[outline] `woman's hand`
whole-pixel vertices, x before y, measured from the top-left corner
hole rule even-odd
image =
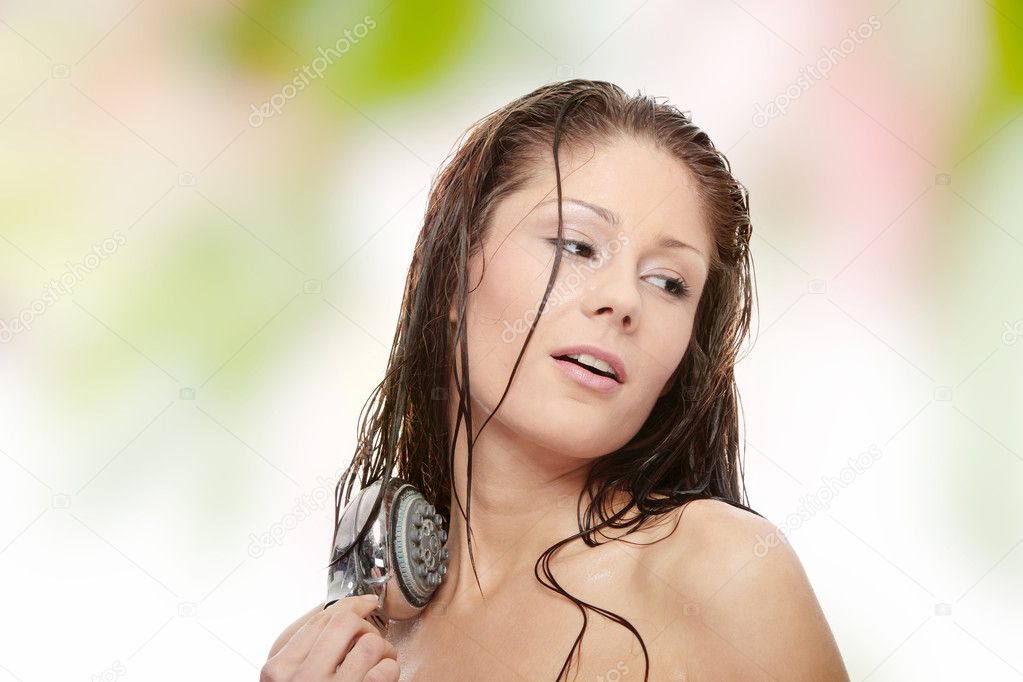
[[[377,599],[358,596],[339,600],[326,609],[315,610],[306,615],[300,627],[284,641],[287,631],[278,639],[261,671],[260,682],[398,682],[400,672],[394,646],[384,639],[377,627],[366,619],[376,607]]]

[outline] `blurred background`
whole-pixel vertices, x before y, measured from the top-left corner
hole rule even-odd
[[[1023,5],[1005,0],[845,2],[514,2],[504,1],[141,0],[82,2],[0,2],[0,491],[5,503],[0,529],[0,680],[256,679],[270,645],[286,625],[324,598],[336,478],[353,453],[358,412],[382,375],[429,183],[465,129],[482,116],[544,83],[575,77],[598,78],[672,101],[711,135],[751,194],[758,301],[755,344],[738,369],[747,436],[746,477],[751,505],[787,532],[811,579],[854,680],[1023,679],[1023,259]]]

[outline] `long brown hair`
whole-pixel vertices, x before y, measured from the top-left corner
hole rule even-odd
[[[469,403],[470,385],[464,317],[468,290],[468,262],[484,244],[496,204],[527,182],[532,170],[553,158],[558,192],[558,245],[548,284],[504,392],[491,417],[499,409],[557,277],[562,249],[560,142],[598,144],[625,134],[650,140],[685,164],[695,182],[713,244],[709,274],[697,307],[690,344],[673,375],[669,390],[657,401],[641,428],[625,445],[594,460],[578,501],[589,491],[591,501],[579,521],[580,532],[551,546],[536,560],[535,575],[544,586],[570,599],[580,610],[584,623],[556,680],[566,674],[585,631],[588,608],[626,627],[640,640],[649,674],[649,658],[643,639],[629,621],[598,606],[580,601],[562,589],[550,571],[549,560],[560,547],[577,539],[596,547],[595,532],[602,528],[637,529],[695,499],[718,499],[760,515],[745,504],[739,434],[739,399],[733,371],[749,329],[754,296],[749,245],[751,234],[748,192],[732,175],[728,160],[684,111],[645,95],[628,96],[619,86],[603,81],[575,79],[545,85],[499,109],[475,124],[433,181],[423,225],[416,244],[385,376],[364,404],[356,453],[336,489],[335,529],[357,478],[361,488],[396,474],[416,487],[445,518],[450,520],[452,491],[465,520],[468,552],[475,574],[470,521],[473,432]],[[468,449],[466,502],[464,509],[453,484],[454,451],[463,418]],[[453,375],[459,398],[457,423],[449,424],[449,389]],[[612,514],[614,495],[625,493],[627,506]],[[454,360],[457,345],[464,371],[459,375]],[[448,324],[453,301],[457,311],[457,323]]]

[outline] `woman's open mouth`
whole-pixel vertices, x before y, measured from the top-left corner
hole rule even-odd
[[[567,376],[582,386],[604,393],[610,393],[619,389],[621,385],[614,377],[613,372],[606,372],[595,367],[588,366],[576,359],[564,355],[556,357],[552,356],[552,360],[558,368]]]

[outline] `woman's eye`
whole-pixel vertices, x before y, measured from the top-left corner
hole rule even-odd
[[[681,278],[672,278],[664,276],[655,275],[651,277],[656,280],[662,280],[664,284],[659,286],[672,296],[679,299],[686,298],[690,292],[689,286]],[[562,248],[572,255],[588,259],[594,257],[594,250],[592,246],[584,242],[573,240],[561,239]],[[556,238],[546,239],[552,245],[556,245],[558,240]]]
[[[686,298],[689,294],[689,286],[681,279],[655,275],[652,279],[665,281],[665,284],[662,288],[671,295],[677,298]]]
[[[561,241],[564,250],[573,255],[585,258],[590,258],[593,254],[593,249],[591,245],[578,241],[562,239]],[[548,239],[548,242],[553,245],[556,245],[558,239]],[[570,250],[573,248],[579,249],[575,251]]]

